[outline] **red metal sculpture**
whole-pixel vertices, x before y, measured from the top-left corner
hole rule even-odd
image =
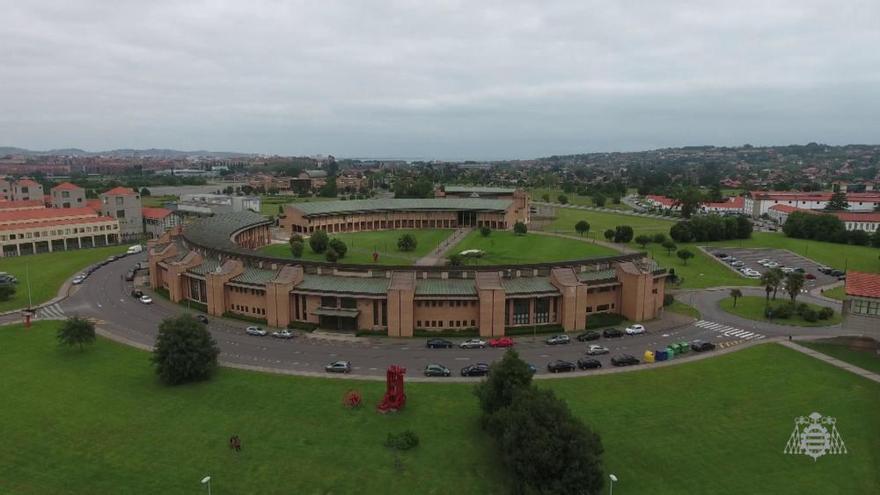
[[[404,377],[406,369],[397,365],[392,365],[387,369],[386,378],[386,392],[381,403],[377,406],[377,410],[382,413],[393,411],[398,411],[404,407],[406,400],[406,395],[404,391]]]

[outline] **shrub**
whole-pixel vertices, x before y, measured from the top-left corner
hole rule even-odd
[[[808,322],[815,322],[819,319],[817,311],[811,308],[807,308],[807,309],[800,313],[801,317]]]
[[[488,237],[491,233],[491,229],[487,226],[483,226],[480,228],[480,232],[483,237]]]
[[[318,230],[311,235],[309,239],[309,244],[312,251],[319,254],[324,252],[327,250],[329,243],[329,238],[326,232],[322,230]]]
[[[590,225],[587,221],[583,220],[581,220],[577,222],[575,226],[575,230],[582,236],[590,230]]]
[[[388,448],[401,451],[409,450],[418,446],[419,444],[419,438],[416,433],[411,430],[406,430],[398,434],[389,433],[384,444]]]
[[[94,324],[89,320],[75,316],[67,319],[58,330],[57,334],[57,338],[60,344],[72,347],[77,345],[82,351],[84,344],[93,344],[96,338]]]
[[[415,250],[417,246],[417,240],[414,235],[408,233],[403,235],[399,238],[397,242],[397,246],[399,251],[407,252]]]
[[[336,252],[338,258],[344,258],[347,252],[347,245],[341,240],[337,238],[334,238],[329,241],[328,246],[331,249]]]
[[[291,253],[294,258],[300,258],[302,255],[304,250],[304,246],[302,242],[294,242],[290,244]]]
[[[826,320],[830,318],[834,315],[834,311],[832,308],[828,307],[822,307],[818,312],[818,319],[822,320]]]
[[[635,242],[640,245],[643,250],[652,240],[651,236],[646,235],[640,235],[635,238]]]
[[[560,204],[564,204],[563,205],[568,203],[568,199],[566,195],[562,194],[560,194],[557,199]]]
[[[790,304],[782,304],[775,307],[770,307],[765,311],[765,315],[769,318],[780,319],[788,319],[792,314],[792,310]]]
[[[5,285],[0,285],[0,301],[6,301],[10,299],[15,295],[16,291],[16,287],[10,283]]]
[[[666,241],[666,236],[662,233],[656,233],[658,234],[654,234],[652,241],[657,244],[659,244],[663,245]]]
[[[304,243],[304,240],[301,234],[295,233],[290,236],[288,243],[292,244],[297,242],[300,243]]]
[[[337,262],[339,258],[339,256],[337,252],[332,248],[328,248],[325,253],[325,257],[326,261],[333,263]]]
[[[674,296],[670,294],[664,294],[663,303],[664,307],[672,305],[674,301]]]
[[[525,235],[527,232],[527,227],[523,222],[519,221],[514,224],[513,228],[514,234],[519,235]]]
[[[606,241],[612,241],[615,235],[615,231],[612,229],[608,229],[604,231],[603,236],[605,237]]]

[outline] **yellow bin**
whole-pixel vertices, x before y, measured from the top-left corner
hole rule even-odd
[[[647,363],[651,363],[655,362],[655,359],[654,352],[649,350],[644,352],[643,360]]]

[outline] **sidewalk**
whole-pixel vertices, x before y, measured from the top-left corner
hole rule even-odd
[[[782,340],[778,342],[784,346],[825,362],[832,365],[863,377],[864,378],[880,383],[880,375],[837,359],[800,345],[791,341]]]
[[[461,240],[473,230],[472,228],[460,228],[455,230],[451,236],[447,238],[435,249],[415,262],[415,266],[436,266],[444,263],[446,253],[456,246]]]

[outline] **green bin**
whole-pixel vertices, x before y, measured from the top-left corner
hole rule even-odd
[[[668,357],[669,361],[670,360],[674,358],[676,354],[676,350],[674,345],[671,345],[666,348],[666,350]]]

